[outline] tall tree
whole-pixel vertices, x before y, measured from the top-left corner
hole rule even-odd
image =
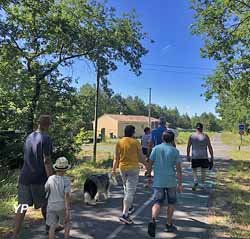
[[[36,114],[41,94],[41,88],[44,81],[48,81],[49,76],[63,67],[73,64],[73,60],[82,57],[86,58],[92,61],[98,69],[99,75],[102,79],[111,71],[117,68],[115,62],[120,61],[130,65],[132,71],[140,75],[140,58],[148,52],[139,42],[144,39],[145,35],[141,30],[141,25],[135,19],[135,14],[128,14],[119,18],[115,16],[115,10],[97,2],[84,0],[41,1],[31,0],[21,0],[16,3],[12,1],[1,3],[2,14],[0,20],[0,45],[1,57],[0,59],[2,67],[0,76],[6,81],[0,85],[3,92],[12,91],[14,87],[17,93],[26,83],[25,92],[26,105],[19,107],[20,102],[14,101],[15,108],[25,108],[27,120],[27,131],[33,130],[34,118]],[[19,67],[15,73],[11,72],[12,65]],[[9,87],[10,83],[13,87]]]
[[[204,46],[201,51],[202,57],[212,58],[218,62],[217,68],[214,74],[208,77],[205,84],[206,90],[205,96],[208,99],[215,95],[219,102],[217,108],[228,128],[234,127],[235,123],[244,122],[249,122],[249,118],[246,116],[250,114],[250,86],[249,82],[250,58],[250,1],[234,0],[223,0],[219,1],[215,0],[192,0],[192,7],[195,11],[195,17],[197,21],[193,24],[192,29],[193,33],[202,36],[205,41]]]

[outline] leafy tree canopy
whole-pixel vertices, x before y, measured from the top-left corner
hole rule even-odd
[[[76,58],[84,58],[90,60],[99,69],[101,76],[106,76],[109,72],[117,69],[117,62],[122,62],[129,65],[130,68],[135,74],[140,75],[141,59],[147,52],[147,51],[140,42],[147,36],[142,31],[142,25],[137,20],[134,12],[117,17],[114,8],[108,8],[104,5],[95,1],[79,0],[60,0],[62,1],[50,0],[41,1],[33,0],[21,0],[17,1],[4,1],[0,2],[1,13],[0,20],[0,91],[1,101],[7,93],[11,106],[2,106],[0,114],[6,122],[7,108],[12,109],[14,118],[19,114],[24,121],[28,132],[32,130],[35,116],[44,109],[39,108],[41,98],[42,88],[54,81],[61,81],[61,85],[66,87],[62,91],[66,91],[72,80],[61,76],[59,66],[66,67],[72,64]]]
[[[201,35],[204,40],[204,46],[201,50],[201,56],[216,60],[218,63],[214,74],[208,77],[205,84],[206,90],[205,95],[207,99],[211,99],[215,95],[218,99],[218,104],[217,108],[227,128],[232,128],[240,122],[250,123],[250,119],[248,115],[250,115],[250,83],[249,85],[250,68],[250,0],[192,0],[191,5],[195,13],[196,22],[192,26],[192,32],[197,35]]]

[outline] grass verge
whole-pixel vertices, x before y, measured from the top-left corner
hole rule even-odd
[[[180,131],[178,137],[176,139],[176,144],[179,145],[186,145],[188,142],[188,138],[189,140],[190,135],[193,135],[191,134],[195,132],[196,131],[192,132],[185,132]],[[205,132],[210,138],[216,133],[214,132]]]
[[[221,136],[221,139],[224,144],[234,146],[239,146],[241,142],[240,141],[240,135],[238,133],[228,132],[223,132]],[[250,135],[243,135],[242,140],[242,146],[250,146]]]
[[[250,180],[249,168],[250,170],[250,151],[231,151],[230,155],[233,160],[221,162],[219,173],[217,175],[217,183],[215,196],[214,209],[215,209],[213,217],[210,218],[210,223],[214,226],[215,231],[219,231],[223,232],[223,238],[248,239],[250,238],[250,186],[249,182]]]
[[[12,170],[14,171],[1,172],[0,187],[0,239],[1,237],[2,239],[4,234],[9,232],[12,228],[12,220],[14,212],[14,206],[17,205],[17,186],[18,174],[18,170]]]

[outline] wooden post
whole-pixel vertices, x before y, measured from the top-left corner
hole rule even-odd
[[[97,141],[98,119],[98,114],[99,98],[99,91],[100,79],[100,75],[99,66],[97,66],[97,70],[96,83],[96,87],[95,104],[95,108],[94,123],[94,127],[93,144],[93,163],[96,163],[96,157],[97,145]]]
[[[148,125],[151,130],[151,88],[149,88],[149,99],[148,114],[148,121],[149,119]]]

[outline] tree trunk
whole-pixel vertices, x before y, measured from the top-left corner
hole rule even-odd
[[[27,133],[31,133],[34,129],[34,119],[35,113],[37,109],[37,106],[40,95],[41,87],[41,80],[38,78],[36,78],[35,83],[34,95],[32,99],[31,105],[29,111],[28,118],[27,129]]]
[[[97,140],[97,134],[98,118],[98,113],[99,97],[99,93],[100,77],[100,72],[98,67],[97,69],[96,86],[96,90],[95,103],[95,107],[94,124],[94,132],[93,139],[94,137],[93,142],[93,163],[96,163],[96,156]]]

